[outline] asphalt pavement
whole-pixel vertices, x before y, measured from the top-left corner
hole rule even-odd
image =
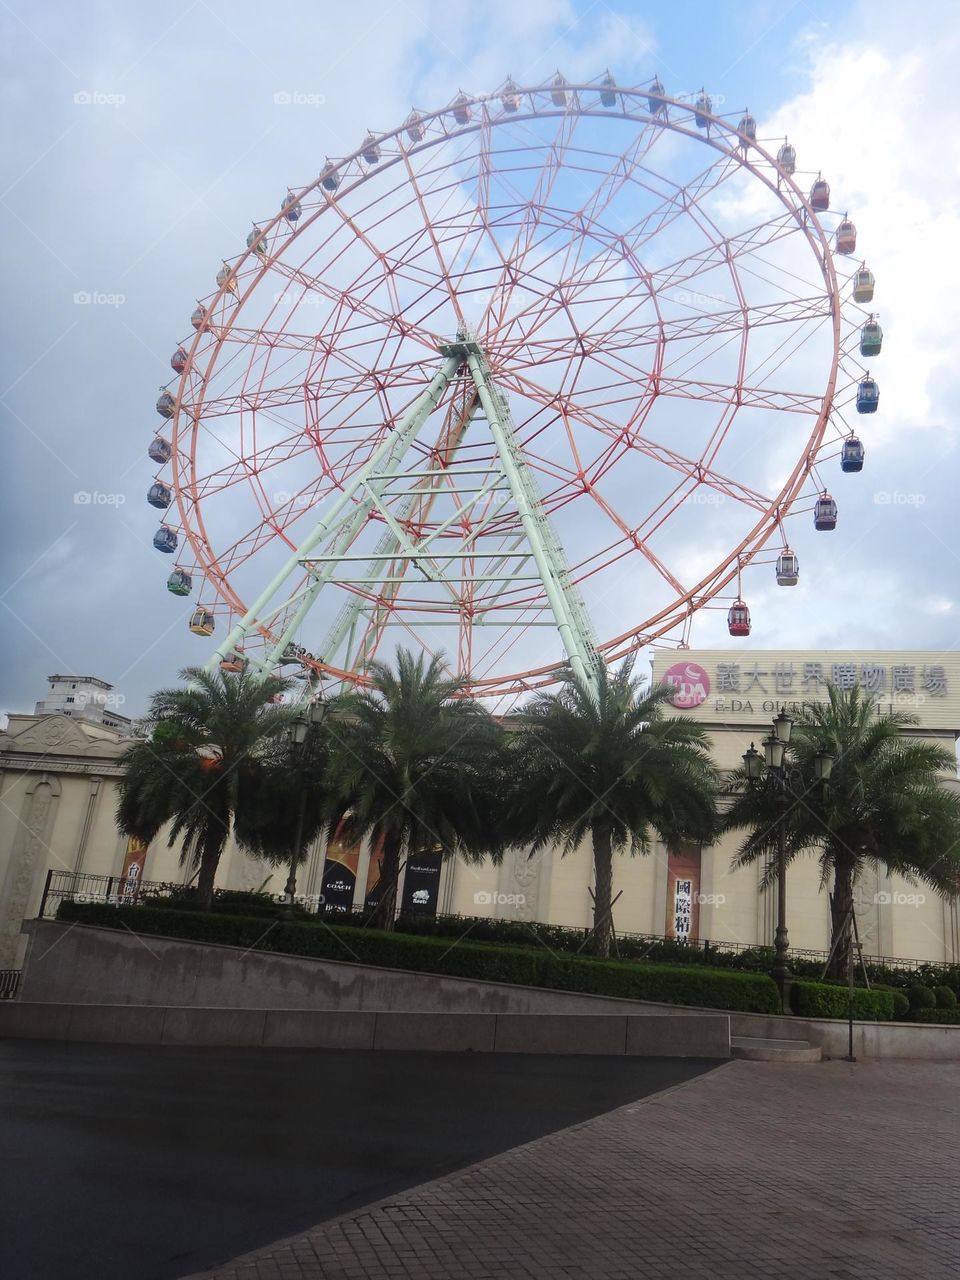
[[[172,1280],[215,1265],[326,1220],[687,1080],[716,1064],[701,1060],[299,1050],[169,1048],[0,1041],[0,1275],[9,1280]]]

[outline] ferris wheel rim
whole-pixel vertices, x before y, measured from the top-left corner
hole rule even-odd
[[[333,196],[321,186],[327,167],[310,183],[292,192],[299,203],[320,191],[324,201],[297,230],[304,230],[365,183],[411,155],[437,148],[446,142],[505,124],[576,117],[610,118],[669,131],[712,148],[719,155],[733,159],[778,198],[787,214],[795,218],[821,269],[832,313],[832,348],[830,368],[820,410],[806,446],[780,491],[734,550],[697,583],[637,628],[630,628],[602,642],[599,649],[610,660],[660,638],[691,613],[695,600],[709,588],[711,600],[740,573],[747,552],[747,563],[774,537],[781,524],[775,513],[782,509],[784,518],[802,490],[830,422],[840,368],[841,298],[827,231],[792,175],[784,172],[763,144],[751,138],[747,147],[725,145],[692,123],[696,114],[708,114],[709,126],[725,139],[745,139],[736,127],[722,117],[700,111],[691,103],[659,93],[668,111],[684,113],[683,122],[636,109],[637,101],[650,98],[650,88],[616,85],[620,109],[581,104],[579,95],[600,93],[597,82],[566,82],[565,88],[577,104],[489,116],[484,107],[502,96],[503,89],[484,95],[465,96],[469,108],[484,108],[484,117],[424,138],[385,163],[360,170],[352,183],[340,185]],[[184,408],[184,392],[204,344],[207,325],[201,325],[193,336],[175,396],[172,467],[180,526],[189,541],[203,574],[232,612],[243,613],[246,608],[212,546],[204,522],[202,497],[197,493],[196,446],[203,423],[203,398],[229,335],[238,327],[244,303],[254,296],[271,269],[298,237],[289,235],[264,260],[252,245],[231,259],[230,276],[204,303],[207,318],[231,296],[230,282],[257,260],[244,291],[221,324],[209,326],[215,341],[206,351],[210,358],[201,379],[201,395],[190,415]],[[501,688],[504,684],[556,678],[556,662],[475,681],[477,687]],[[182,414],[189,418],[191,495],[186,498],[179,468]],[[416,112],[422,126],[451,116],[453,103],[433,110]],[[265,239],[273,235],[287,219],[283,208],[258,228]],[[550,84],[515,87],[522,100],[550,94]],[[361,163],[363,145],[336,162],[337,172]],[[406,122],[375,137],[378,145],[403,136]],[[771,169],[768,175],[747,153],[751,151]],[[330,666],[329,670],[352,680],[358,676]],[[650,289],[651,300],[657,305],[656,289]],[[420,337],[407,327],[406,336]]]

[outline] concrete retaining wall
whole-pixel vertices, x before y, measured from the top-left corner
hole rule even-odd
[[[675,1017],[716,1014],[666,1005],[363,966],[350,963],[246,952],[238,948],[135,935],[84,926],[33,920],[23,927],[30,936],[19,1001],[73,1004],[217,1008],[223,1010],[303,1010],[470,1014],[621,1014],[654,1013]],[[857,1022],[854,1028],[854,1052],[858,1057],[960,1061],[960,1026]],[[846,1022],[730,1012],[731,1035],[809,1041],[835,1058],[847,1054]]]
[[[30,938],[19,993],[21,1001],[40,1002],[251,1008],[319,1009],[462,1013],[637,1013],[639,1009],[673,1014],[685,1012],[672,1005],[654,1005],[627,999],[601,997],[362,965],[248,951],[235,947],[188,942],[50,921],[33,921],[24,926]]]
[[[501,1053],[527,1053],[661,1057],[730,1058],[730,1020],[726,1014],[673,1016],[645,1015],[471,1014],[212,1008],[10,1002],[0,1007],[0,1038],[195,1046],[225,1046]]]

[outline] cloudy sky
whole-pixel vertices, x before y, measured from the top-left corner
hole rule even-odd
[[[441,105],[458,90],[487,91],[509,74],[528,84],[555,74],[591,77],[609,67],[622,83],[644,83],[657,73],[674,96],[706,88],[731,110],[749,104],[763,137],[787,133],[806,162],[822,169],[848,206],[875,271],[886,343],[875,371],[882,385],[881,412],[870,422],[867,468],[843,493],[841,525],[826,546],[810,532],[797,542],[805,573],[794,592],[759,583],[751,596],[757,647],[953,648],[960,638],[958,375],[955,334],[960,327],[960,100],[955,91],[960,25],[953,3],[925,0],[919,11],[888,0],[866,4],[727,2],[674,4],[493,0],[478,6],[447,0],[378,0],[271,8],[241,0],[60,4],[13,1],[0,5],[4,32],[3,106],[8,128],[1,206],[5,268],[2,397],[4,449],[1,709],[30,710],[51,671],[95,674],[114,683],[137,715],[150,692],[207,652],[185,629],[182,605],[163,589],[167,565],[149,545],[156,521],[143,496],[151,474],[143,448],[157,420],[152,405],[195,300],[210,290],[211,265],[236,252],[266,199],[314,176],[325,157],[351,151],[367,128],[385,129],[402,121],[411,105]],[[694,626],[693,644],[722,642],[722,618],[714,612]],[[713,537],[706,509],[703,541]]]

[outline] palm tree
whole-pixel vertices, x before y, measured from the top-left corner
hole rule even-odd
[[[459,853],[472,859],[496,850],[498,825],[495,819],[493,789],[500,730],[488,712],[463,694],[463,683],[444,674],[444,658],[439,654],[428,662],[402,649],[397,654],[395,670],[380,662],[370,664],[369,687],[342,696],[331,732],[331,759],[327,779],[335,803],[334,822],[342,820],[345,837],[359,840],[369,835],[381,847],[378,901],[370,923],[390,931],[394,926],[398,881],[404,856],[439,843],[448,855]]]
[[[663,709],[672,692],[666,685],[648,689],[632,673],[632,660],[627,660],[614,675],[603,667],[594,692],[571,677],[558,693],[541,695],[518,716],[518,733],[510,745],[515,782],[510,825],[516,843],[532,843],[531,855],[556,844],[565,856],[590,838],[595,874],[592,950],[599,956],[609,956],[612,928],[612,855],[627,848],[632,855],[649,853],[652,830],[669,844],[684,839],[708,839],[714,826],[716,774],[709,755],[707,734],[700,724],[688,718],[666,716]]]
[[[955,753],[903,732],[918,722],[906,713],[878,714],[876,706],[856,688],[844,693],[830,685],[827,702],[807,705],[797,714],[785,760],[788,788],[785,808],[767,788],[750,788],[743,769],[730,776],[731,802],[722,822],[725,830],[748,830],[734,861],[735,867],[766,861],[765,884],[774,876],[779,820],[784,822],[786,863],[810,852],[819,858],[822,886],[832,881],[830,976],[842,977],[847,969],[852,924],[851,909],[856,882],[867,865],[880,866],[946,894],[960,892],[960,796],[943,785],[944,777],[956,774]],[[822,787],[815,781],[814,757],[822,746],[835,757],[828,785]]]
[[[288,867],[287,892],[291,897],[295,890],[297,869],[305,859],[307,850],[331,818],[331,801],[326,782],[330,738],[326,720],[322,724],[307,720],[304,742],[298,744],[288,732],[268,742],[259,759],[260,766],[249,780],[242,803],[235,813],[234,832],[238,845],[249,853],[272,864]]]
[[[275,697],[287,688],[287,680],[186,667],[180,674],[187,687],[160,690],[153,696],[147,718],[152,736],[131,746],[120,759],[125,771],[119,786],[117,825],[122,832],[148,842],[169,822],[169,845],[183,837],[181,863],[199,867],[198,894],[202,907],[211,908],[217,867],[234,819],[260,766],[265,744],[282,731],[289,720],[289,710],[272,704]]]

